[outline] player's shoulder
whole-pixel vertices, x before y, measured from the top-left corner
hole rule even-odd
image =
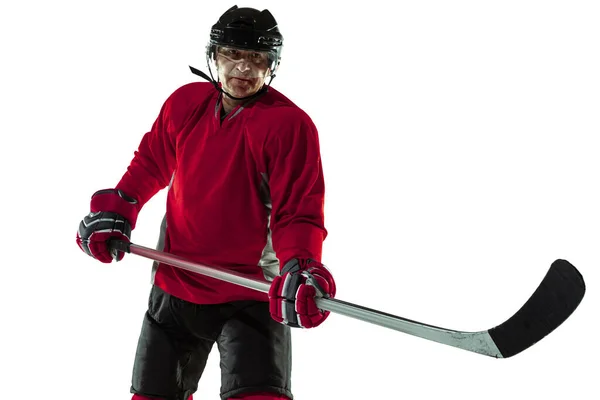
[[[270,86],[269,90],[261,100],[261,106],[258,112],[267,120],[278,127],[284,126],[293,127],[298,127],[302,126],[307,127],[314,128],[314,122],[307,112],[288,97],[281,92]]]
[[[209,104],[215,97],[217,92],[212,84],[203,82],[192,82],[181,86],[174,90],[168,97],[164,103],[163,115],[169,119],[175,126],[179,126],[191,116],[197,109],[208,109]]]
[[[177,105],[200,103],[210,100],[215,95],[215,88],[210,82],[192,82],[180,86],[171,93],[167,101],[172,104]]]
[[[271,87],[268,92],[260,98],[260,106],[256,108],[253,119],[258,129],[265,134],[266,143],[277,143],[292,147],[294,143],[310,141],[314,143],[319,141],[318,129],[307,111],[305,110],[281,92]]]

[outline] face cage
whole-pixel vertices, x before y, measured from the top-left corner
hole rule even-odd
[[[267,86],[269,86],[271,82],[275,77],[276,71],[278,69],[280,62],[280,56],[281,50],[255,50],[258,51],[263,51],[268,53],[269,68],[271,72],[270,76],[270,80]],[[218,83],[219,79],[217,74],[217,80],[215,80],[213,74],[212,75],[211,61],[216,62],[217,52],[217,47],[221,45],[210,43],[206,47],[206,55],[207,65],[211,78]],[[222,46],[227,47],[236,48],[242,50],[247,51],[251,49],[249,49],[237,46],[233,46],[229,44]]]

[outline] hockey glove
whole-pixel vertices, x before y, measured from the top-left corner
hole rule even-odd
[[[315,296],[328,298],[335,296],[336,286],[333,277],[327,268],[321,263],[311,259],[292,259],[286,263],[279,275],[274,278],[269,290],[270,312],[273,319],[281,323],[292,327],[309,328],[317,327],[329,316],[330,312],[318,309],[315,300]]]
[[[90,212],[80,223],[76,238],[77,243],[82,251],[94,258],[104,263],[111,263],[113,259],[119,261],[125,256],[123,252],[111,251],[107,244],[108,239],[117,239],[129,242],[132,231],[135,227],[138,213],[138,201],[117,189],[104,189],[93,194],[90,205]]]

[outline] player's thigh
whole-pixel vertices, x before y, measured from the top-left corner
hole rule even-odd
[[[172,297],[155,286],[151,293],[148,310],[145,314],[135,356],[132,378],[131,392],[135,394],[172,400],[184,400],[197,390],[198,382],[203,372],[214,341],[201,339],[192,336],[180,322],[189,313],[180,307],[174,307],[174,303],[180,304],[179,300]]]
[[[239,302],[240,308],[224,325],[220,335],[217,340],[221,361],[221,374],[222,378],[221,395],[222,399],[234,398],[239,395],[265,392],[292,397],[291,388],[291,365],[292,361],[291,334],[290,328],[273,320],[269,313],[268,302]]]

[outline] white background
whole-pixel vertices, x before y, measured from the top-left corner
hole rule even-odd
[[[271,9],[286,37],[281,70],[272,84],[310,114],[319,129],[327,188],[326,215],[329,234],[324,246],[324,262],[334,271],[338,285],[338,298],[430,324],[466,331],[487,330],[508,318],[526,301],[555,259],[564,258],[575,264],[587,280],[588,293],[574,316],[538,344],[513,358],[501,360],[485,357],[337,315],[315,330],[294,332],[293,390],[297,399],[592,399],[597,397],[600,214],[599,99],[598,12],[593,1],[371,1],[351,6],[347,1],[305,1],[299,2],[263,1],[237,5]],[[68,400],[130,399],[129,388],[133,357],[150,286],[150,261],[130,255],[120,264],[103,265],[84,255],[75,244],[75,232],[94,191],[116,184],[167,96],[181,84],[202,79],[189,73],[188,64],[206,71],[203,53],[210,27],[233,1],[92,1],[4,2],[0,10],[2,233],[0,398],[42,398]],[[132,241],[152,247],[156,242],[166,194],[163,190],[143,209]],[[200,385],[196,399],[217,399],[220,388],[218,354],[215,349]]]

